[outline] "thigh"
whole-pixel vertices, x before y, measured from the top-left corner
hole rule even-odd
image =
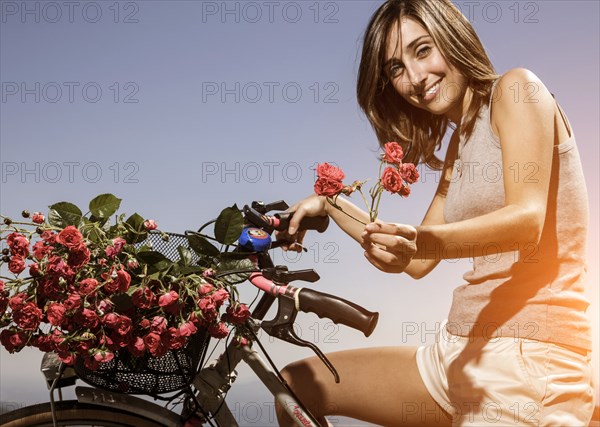
[[[422,382],[415,359],[416,348],[406,347],[385,347],[342,351],[326,355],[340,374],[340,383],[335,383],[333,375],[317,357],[301,360],[286,367],[282,373],[302,402],[306,404],[316,416],[341,415],[385,426],[408,425],[423,426],[450,425],[450,419],[431,397]],[[335,425],[335,420],[331,417],[330,421]]]

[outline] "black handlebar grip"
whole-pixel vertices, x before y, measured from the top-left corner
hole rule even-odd
[[[308,288],[302,288],[298,294],[300,310],[304,312],[311,312],[316,314],[321,318],[326,317],[330,319],[335,323],[341,323],[358,330],[364,333],[366,337],[370,336],[377,324],[379,313],[375,312],[371,312],[356,304],[336,296],[319,292]]]
[[[321,233],[325,231],[328,227],[329,223],[329,216],[318,216],[316,217],[305,217],[300,221],[299,231],[306,230],[315,230]],[[280,224],[276,229],[279,231],[287,230],[289,223],[293,216],[295,212],[287,212],[283,213],[280,213],[273,215],[280,220]]]

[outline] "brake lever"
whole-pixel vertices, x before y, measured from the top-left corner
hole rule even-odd
[[[278,309],[275,318],[271,320],[262,322],[261,328],[271,336],[275,337],[292,344],[299,346],[307,347],[311,348],[332,373],[336,383],[340,383],[339,374],[332,364],[316,345],[310,342],[300,339],[294,331],[293,326],[297,313],[295,301],[292,297],[285,295],[280,295],[278,299]]]

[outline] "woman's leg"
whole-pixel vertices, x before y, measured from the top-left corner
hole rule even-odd
[[[334,377],[318,357],[313,357],[290,364],[282,371],[282,375],[300,399],[316,417],[321,418],[328,415],[341,415],[385,426],[430,426],[451,425],[451,419],[431,397],[427,391],[421,379],[415,357],[416,347],[384,347],[379,348],[350,350],[332,353],[326,355],[340,374],[340,383],[335,383]],[[293,426],[292,420],[279,407],[278,414],[280,426]]]

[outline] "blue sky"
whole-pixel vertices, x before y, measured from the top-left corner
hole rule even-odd
[[[293,202],[311,193],[316,162],[331,161],[342,167],[350,179],[373,178],[377,171],[376,138],[355,102],[355,84],[362,32],[381,1],[304,1],[244,2],[230,1],[16,2],[0,1],[0,157],[2,168],[0,199],[2,214],[16,215],[23,209],[44,210],[52,203],[65,200],[84,206],[97,194],[110,192],[123,199],[122,211],[156,219],[163,230],[179,231],[196,228],[227,206],[256,200]],[[590,317],[598,325],[598,130],[599,104],[598,3],[594,1],[458,2],[475,26],[498,72],[525,66],[538,75],[555,95],[574,126],[590,195],[589,276]],[[422,344],[433,341],[432,328],[447,315],[453,288],[460,284],[470,261],[446,261],[422,281],[378,272],[363,260],[360,248],[333,226],[326,234],[309,237],[309,252],[296,259],[276,252],[275,260],[295,268],[315,268],[323,278],[314,287],[347,298],[381,313],[380,325],[370,339],[308,315],[298,321],[302,333],[326,351],[379,345]],[[0,400],[21,403],[44,401],[46,392],[37,369],[41,355],[31,350],[13,356],[0,349]],[[381,217],[394,222],[419,223],[435,190],[437,174],[424,170],[409,199],[383,201]],[[250,425],[268,422],[269,399],[251,374],[245,373],[229,397],[240,409],[240,420]],[[309,355],[307,351],[274,343],[268,344],[278,365]],[[257,422],[249,412],[255,403],[265,412]],[[598,373],[598,344],[596,340],[594,363]],[[409,333],[416,324],[419,333]]]

